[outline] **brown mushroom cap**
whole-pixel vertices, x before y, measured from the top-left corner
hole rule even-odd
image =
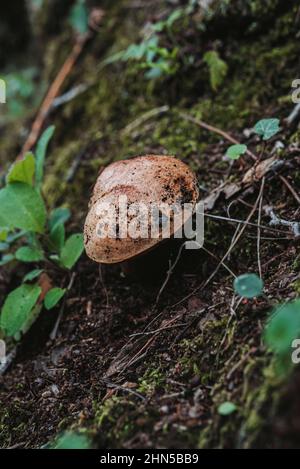
[[[117,208],[120,195],[126,196],[129,204],[140,202],[145,204],[162,203],[171,205],[189,203],[195,206],[199,196],[196,177],[186,164],[172,156],[148,155],[119,161],[113,163],[103,170],[96,181],[84,229],[85,247],[87,255],[96,262],[110,264],[123,262],[146,252],[161,242],[162,238],[136,238],[128,237],[124,238],[98,237],[97,232],[98,223],[102,221],[97,210],[98,203],[108,202]],[[172,224],[171,233],[173,235],[186,220],[179,225]],[[110,216],[108,212],[106,217]]]

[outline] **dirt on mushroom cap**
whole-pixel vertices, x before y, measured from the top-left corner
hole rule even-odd
[[[109,204],[118,211],[118,203],[121,196],[126,196],[129,205],[142,202],[146,205],[155,204],[165,204],[169,206],[176,204],[183,205],[188,203],[195,207],[199,195],[196,177],[187,165],[173,156],[155,155],[146,155],[116,162],[108,166],[99,176],[96,182],[90,204],[90,209],[85,222],[85,247],[88,256],[97,262],[106,263],[115,263],[122,262],[145,252],[152,248],[161,241],[161,237],[157,238],[125,237],[108,237],[100,238],[97,234],[97,226],[100,220],[99,214],[97,214],[97,207],[99,203]],[[170,234],[180,227],[172,223]],[[104,216],[108,217],[108,221],[112,221],[112,213]]]

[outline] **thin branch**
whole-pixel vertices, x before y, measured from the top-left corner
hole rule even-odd
[[[299,237],[300,235],[300,222],[294,222],[281,219],[276,215],[273,209],[273,207],[269,206],[265,206],[264,208],[266,215],[268,215],[271,219],[270,224],[275,225],[279,225],[286,226],[290,227],[293,231],[295,237]]]
[[[134,389],[124,387],[124,386],[113,383],[108,380],[104,379],[100,380],[108,387],[111,388],[125,392],[129,393],[135,396],[144,401],[147,399],[141,394],[133,390]]]
[[[76,41],[70,53],[66,59],[48,90],[32,126],[31,131],[26,141],[18,158],[19,159],[34,146],[39,136],[44,123],[55,100],[58,96],[64,82],[67,77],[71,72],[88,40],[91,38],[95,31],[91,29],[85,34],[77,37]],[[90,17],[91,21],[96,10],[92,10]],[[103,17],[103,14],[96,19],[100,23]]]
[[[145,122],[150,119],[158,116],[165,113],[170,109],[168,105],[163,105],[165,106],[158,107],[146,112],[132,122],[127,125],[121,132],[123,135],[127,135],[137,128]]]
[[[267,226],[259,224],[253,223],[238,219],[220,216],[205,213],[204,215],[210,218],[223,221],[222,220],[235,223],[251,226],[262,229],[270,231],[276,233],[286,234],[286,232],[275,228],[271,228]]]
[[[162,327],[158,329],[152,331],[146,332],[142,332],[136,333],[129,335],[130,338],[133,337],[151,335],[158,333],[156,332],[161,332],[167,330],[184,326],[188,325],[185,323],[179,323],[177,324],[172,326]]]
[[[195,289],[189,294],[177,303],[173,305],[173,307],[177,306],[188,299],[201,289],[205,288],[211,281],[215,276],[219,270],[223,263],[227,258],[238,242],[239,241],[247,226],[257,209],[261,196],[263,188],[263,185],[261,185],[260,191],[257,199],[250,213],[247,218],[245,223],[236,237],[234,242],[230,244],[228,249],[216,268],[206,281],[199,286]]]
[[[201,120],[197,119],[190,115],[179,111],[179,115],[184,119],[195,124],[196,125],[204,129],[217,134],[221,136],[226,140],[233,144],[240,144],[240,142],[236,139],[226,132]],[[248,149],[247,149],[246,153],[255,161],[257,161],[257,156]]]
[[[280,175],[278,176],[285,185],[291,193],[299,205],[300,205],[300,198],[296,191],[295,190],[284,176]]]
[[[259,275],[261,279],[262,277],[261,257],[260,251],[261,239],[261,227],[260,229],[262,212],[263,197],[263,193],[265,181],[265,177],[263,177],[262,182],[262,194],[259,203],[258,221],[257,240],[257,253],[258,265]]]
[[[229,272],[232,277],[236,278],[236,276],[232,270],[223,262],[221,261],[222,262],[222,266]],[[203,246],[202,245],[202,249],[212,257],[217,260],[220,261],[216,255],[215,255],[209,250]]]
[[[72,288],[76,275],[76,274],[77,273],[73,272],[69,283],[66,289],[66,293],[64,297],[63,303],[60,309],[60,311],[56,321],[53,329],[51,333],[50,334],[50,338],[51,340],[55,340],[57,334],[58,328],[62,318],[64,312],[66,299],[68,294]]]
[[[186,242],[181,245],[175,260],[173,264],[168,269],[166,278],[161,287],[158,293],[156,298],[155,305],[157,305],[161,296],[169,281],[177,264],[178,263],[182,253],[183,249],[185,248]]]
[[[87,35],[77,40],[73,47],[71,52],[67,58],[62,66],[53,82],[50,87],[43,101],[39,111],[32,126],[31,131],[26,141],[23,146],[21,153],[18,158],[19,159],[34,146],[39,136],[45,120],[52,106],[55,99],[59,94],[61,88],[66,78],[70,73],[74,66],[89,36]]]

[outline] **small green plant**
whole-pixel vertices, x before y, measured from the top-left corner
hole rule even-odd
[[[171,12],[168,17],[155,23],[148,25],[144,39],[138,43],[129,45],[127,49],[118,52],[109,57],[104,61],[104,65],[110,64],[121,61],[126,62],[135,62],[138,70],[146,70],[144,75],[146,79],[156,79],[165,76],[170,76],[175,75],[180,66],[179,57],[180,50],[174,34],[174,25],[180,19],[186,18],[193,13],[198,6],[197,1],[191,0],[186,7],[178,8]],[[220,54],[216,51],[208,51],[203,58],[204,63],[208,66],[210,77],[210,83],[213,91],[217,91],[223,82],[228,72],[228,67],[225,61],[221,59]],[[186,57],[182,53],[185,64],[191,65],[195,61],[193,56]]]
[[[7,117],[10,119],[14,119],[20,117],[25,113],[30,102],[31,108],[33,104],[38,103],[40,98],[42,89],[36,86],[35,79],[38,71],[34,68],[28,68],[22,70],[12,71],[2,77],[6,84],[6,101]]]
[[[279,119],[275,118],[270,118],[272,119],[263,119],[257,122],[254,128],[255,133],[262,137],[263,140],[266,141],[270,139],[277,134],[280,130],[280,123]]]
[[[210,76],[210,81],[211,87],[213,91],[217,91],[222,84],[227,75],[228,71],[228,67],[226,63],[220,57],[217,51],[209,51],[205,53],[203,58],[204,62],[208,65]]]
[[[232,414],[233,413],[237,410],[237,408],[235,404],[231,402],[224,402],[218,407],[218,411],[219,415],[223,416],[227,416]]]
[[[178,48],[173,48],[171,51],[164,47],[159,47],[159,37],[154,33],[150,38],[146,39],[140,43],[130,45],[127,50],[118,53],[108,58],[105,62],[107,64],[119,61],[127,62],[130,61],[135,61],[137,64],[137,68],[145,70],[145,78],[150,79],[158,78],[164,75],[171,75],[175,74],[178,68],[178,64],[176,63],[176,59],[178,52]]]
[[[89,438],[84,434],[72,431],[66,431],[58,437],[51,443],[44,448],[51,449],[62,450],[71,449],[75,449],[82,450],[91,448],[91,442]]]
[[[244,298],[250,299],[261,296],[263,292],[263,288],[264,286],[263,282],[260,277],[253,273],[247,273],[235,278],[234,283],[234,289],[235,293]]]
[[[167,18],[151,25],[149,34],[144,40],[137,44],[132,44],[125,50],[119,52],[109,57],[105,60],[105,64],[108,64],[120,61],[126,62],[135,61],[138,69],[142,69],[145,70],[145,78],[150,79],[154,79],[163,76],[168,76],[173,75],[177,72],[179,65],[177,59],[179,50],[176,45],[170,49],[160,45],[160,33],[165,32],[171,39],[173,43],[172,29],[175,22],[185,14],[186,10],[183,8],[178,8],[171,13]]]
[[[83,35],[87,33],[88,29],[88,12],[85,0],[77,0],[73,6],[70,13],[69,20],[70,23],[72,27],[77,34]]]
[[[238,159],[243,155],[245,154],[247,150],[247,146],[243,144],[237,144],[230,146],[227,150],[226,155],[229,159],[233,160],[237,160]]]
[[[0,191],[0,235],[1,239],[0,246],[1,257],[0,262],[1,266],[13,262],[17,262],[30,265],[34,264],[34,269],[26,273],[20,286],[8,294],[1,311],[0,324],[2,335],[19,339],[22,333],[27,331],[42,309],[43,303],[47,310],[54,308],[66,293],[66,289],[59,287],[48,288],[41,301],[42,287],[38,281],[43,272],[49,273],[50,279],[53,272],[61,272],[62,275],[72,269],[83,252],[83,236],[79,233],[73,234],[66,239],[65,232],[65,224],[70,217],[70,211],[65,208],[57,208],[48,213],[42,193],[42,187],[45,157],[48,144],[54,132],[54,127],[49,127],[42,135],[37,145],[35,157],[32,153],[27,153],[24,158],[15,162],[10,169],[6,178],[6,185]]]
[[[264,336],[265,342],[269,348],[276,356],[281,369],[290,370],[292,363],[291,358],[292,348],[292,344],[294,340],[300,337],[300,300],[298,299],[293,301],[276,307],[273,312],[266,326]]]

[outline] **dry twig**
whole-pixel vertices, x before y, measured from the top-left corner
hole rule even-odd
[[[258,221],[257,238],[257,253],[258,265],[259,275],[261,279],[262,277],[261,257],[260,253],[261,235],[261,227],[260,229],[262,212],[263,197],[263,193],[265,182],[265,177],[263,177],[262,182],[262,192],[259,203]]]
[[[196,125],[204,129],[217,134],[224,138],[226,140],[233,144],[240,144],[240,142],[233,137],[228,133],[224,131],[201,120],[197,119],[190,115],[185,113],[180,112],[179,115],[184,119],[195,124]],[[257,161],[257,156],[248,149],[247,149],[246,153],[255,161]]]
[[[284,220],[278,217],[275,213],[273,207],[269,206],[265,206],[264,209],[265,213],[271,218],[270,225],[278,226],[277,225],[287,226],[291,228],[296,238],[300,236],[300,222],[295,222]]]
[[[300,205],[300,198],[296,191],[295,190],[284,176],[280,175],[278,176],[285,185],[291,193],[299,205]]]
[[[230,245],[230,246],[216,268],[206,281],[195,289],[189,294],[177,303],[173,305],[173,307],[177,306],[185,301],[192,296],[198,291],[206,287],[216,275],[223,263],[239,241],[247,226],[257,209],[262,193],[263,189],[263,185],[261,184],[260,192],[256,201],[251,211],[246,220],[246,222],[237,235],[234,241]]]

